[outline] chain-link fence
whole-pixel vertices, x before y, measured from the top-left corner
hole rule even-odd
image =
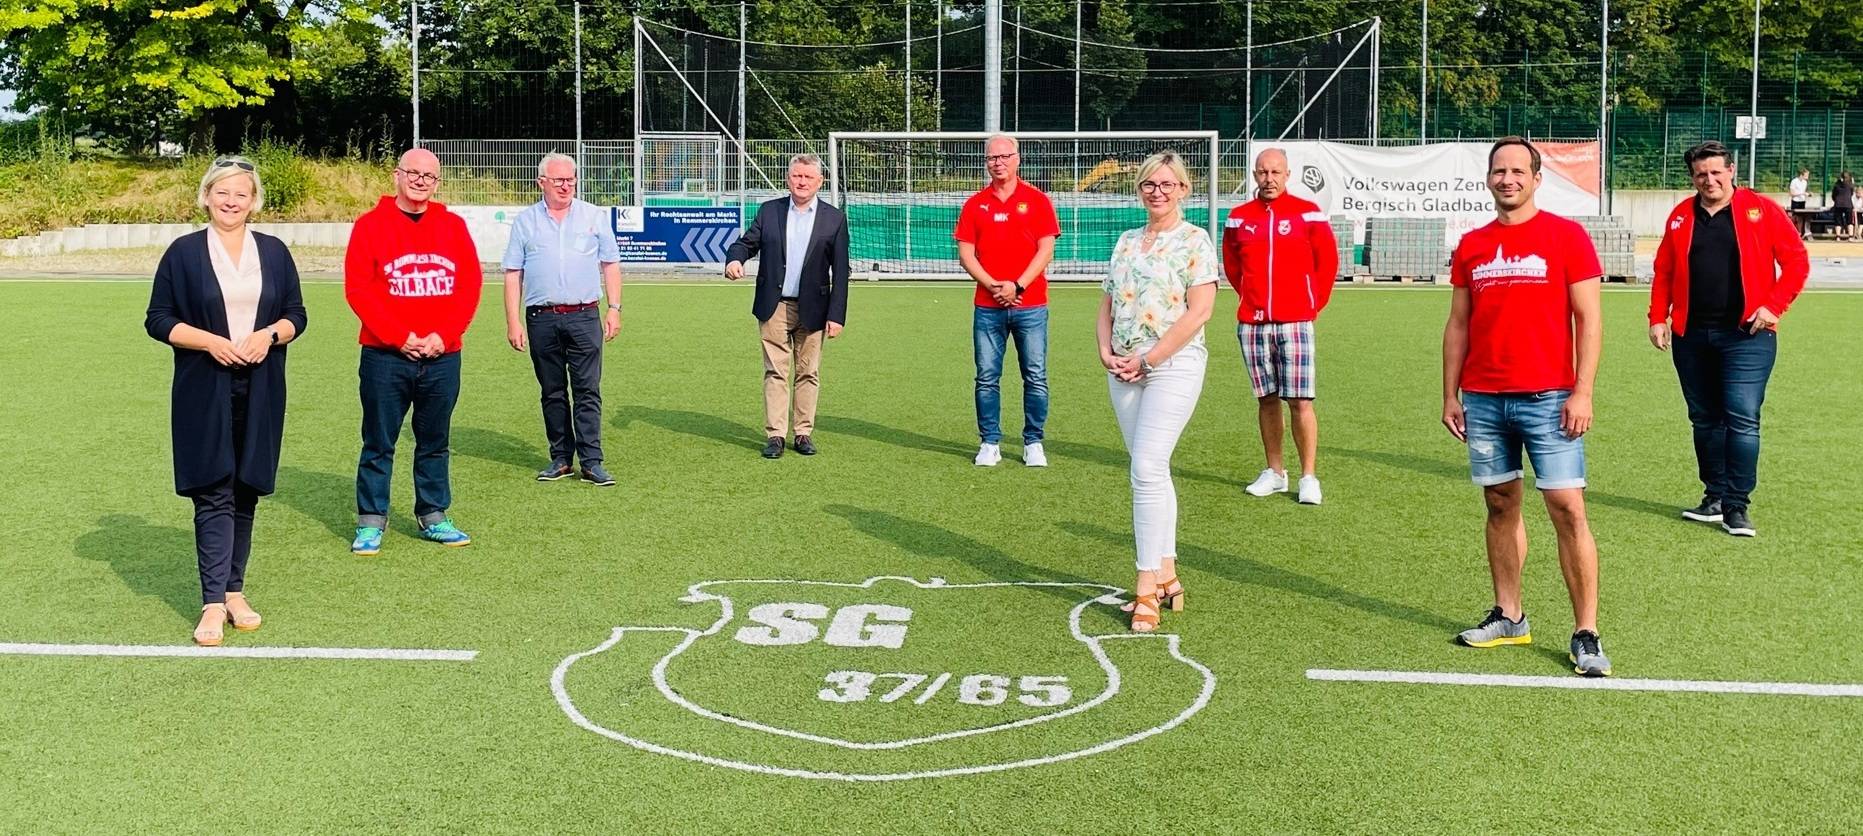
[[[1596,6],[1575,6],[1561,43],[1515,50],[1470,49],[1422,36],[1421,4],[1339,0],[1324,17],[1284,3],[1195,3],[1131,0],[1122,19],[1105,6],[1052,2],[1004,3],[1001,125],[1008,130],[1217,130],[1223,137],[1394,143],[1508,136],[1605,139],[1610,189],[1686,189],[1681,151],[1706,138],[1729,143],[1761,189],[1778,190],[1803,166],[1820,192],[1843,171],[1863,167],[1863,55],[1763,50],[1758,63],[1757,107],[1767,134],[1751,146],[1735,127],[1755,110],[1753,58],[1677,47],[1666,53],[1617,49],[1602,63]],[[701,133],[723,137],[726,158],[715,172],[666,174],[680,182],[642,183],[641,191],[671,198],[699,187],[727,194],[780,190],[784,160],[797,151],[823,152],[829,131],[974,130],[982,127],[984,34],[978,4],[911,0],[843,26],[805,26],[754,4],[713,3],[696,12],[661,11],[666,20],[630,17],[625,7],[586,5],[579,40],[568,1],[522,12],[556,21],[546,36],[499,50],[444,41],[421,72],[420,118],[424,143],[470,139],[459,158],[484,174],[454,186],[463,194],[532,193],[528,168],[544,146],[572,152],[582,140],[591,187],[635,194],[630,142],[640,133]],[[1219,179],[1232,187],[1249,165],[1226,150]],[[1150,27],[1172,43],[1138,43],[1133,21],[1150,15]],[[1244,39],[1214,44],[1208,32],[1232,32],[1249,15]],[[738,136],[748,139],[748,162],[738,160]],[[514,153],[534,159],[521,164],[498,161]],[[421,0],[440,9],[460,0]]]

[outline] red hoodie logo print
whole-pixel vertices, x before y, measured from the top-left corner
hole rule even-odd
[[[401,297],[418,297],[451,296],[454,291],[456,271],[454,262],[442,255],[430,253],[411,253],[396,259],[383,267],[383,272],[388,279],[390,295]]]

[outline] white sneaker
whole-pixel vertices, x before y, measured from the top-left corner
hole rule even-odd
[[[1245,488],[1246,492],[1257,497],[1264,497],[1274,493],[1285,493],[1289,489],[1286,472],[1277,472],[1271,469],[1264,469],[1255,481]]]
[[[974,460],[976,466],[993,467],[1001,461],[1002,457],[999,444],[981,444]]]
[[[1038,442],[1025,446],[1023,454],[1025,465],[1029,467],[1044,467],[1048,464],[1042,444]]]
[[[1321,505],[1322,497],[1320,482],[1316,475],[1309,474],[1301,476],[1298,482],[1298,503],[1309,505]]]

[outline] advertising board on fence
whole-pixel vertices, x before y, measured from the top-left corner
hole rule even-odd
[[[1289,192],[1314,200],[1327,213],[1352,218],[1356,240],[1363,241],[1366,219],[1377,216],[1446,217],[1448,241],[1452,245],[1464,233],[1494,220],[1494,205],[1485,180],[1490,142],[1459,142],[1397,147],[1376,147],[1317,141],[1257,143],[1256,148],[1277,147],[1285,150],[1289,161]],[[1566,216],[1598,214],[1599,202],[1598,142],[1571,143],[1535,142],[1543,159],[1542,182],[1535,198],[1538,207]]]
[[[657,207],[619,206],[613,208],[613,224],[623,263],[722,263],[726,261],[726,250],[741,234],[741,210],[737,207]]]

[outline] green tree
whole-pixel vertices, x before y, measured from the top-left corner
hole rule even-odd
[[[0,0],[0,84],[20,90],[20,105],[46,107],[96,131],[137,145],[183,125],[204,133],[213,112],[267,103],[298,79],[311,75],[311,67],[295,53],[301,34],[337,22],[365,21],[377,11],[354,0],[290,0],[284,3],[253,0],[199,0],[179,3],[160,0]]]

